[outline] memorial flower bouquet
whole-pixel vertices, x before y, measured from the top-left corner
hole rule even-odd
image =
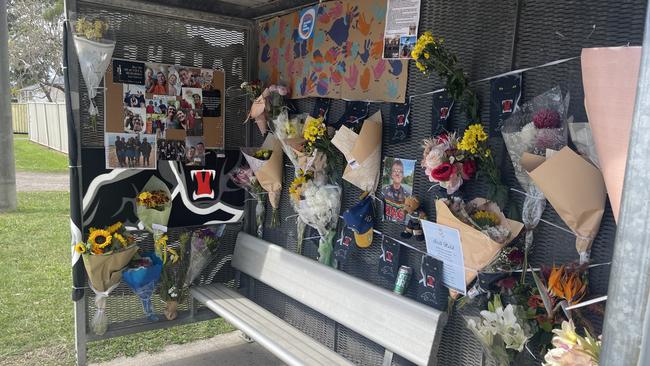
[[[504,306],[499,295],[495,295],[492,300],[488,304],[488,309],[480,312],[481,318],[477,319],[471,318],[467,320],[467,326],[475,335],[479,340],[487,352],[492,356],[499,366],[506,366],[510,365],[516,355],[523,350],[528,341],[535,332],[526,319],[526,313],[523,307],[518,305],[508,304]]]
[[[475,160],[463,150],[459,150],[458,145],[460,140],[454,132],[449,134],[443,134],[423,141],[423,156],[421,164],[430,182],[435,182],[447,190],[447,194],[452,195],[458,190],[465,180],[471,179],[476,171],[477,166]]]
[[[338,221],[340,209],[341,195],[341,190],[339,186],[317,181],[313,171],[299,171],[297,176],[292,183],[289,191],[294,210],[299,214],[298,225],[298,241],[299,251],[302,244],[302,231],[304,231],[304,225],[308,225],[316,229],[320,236],[318,252],[319,252],[319,261],[324,264],[331,266],[333,265],[332,255],[333,249],[333,241],[336,234],[336,228]]]
[[[121,221],[102,229],[90,228],[87,243],[77,243],[74,250],[82,255],[90,286],[95,294],[95,303],[96,311],[91,322],[91,326],[94,332],[99,335],[104,334],[108,327],[108,318],[106,314],[106,300],[110,293],[118,286],[122,276],[122,270],[136,253],[138,248],[133,237],[127,233]]]
[[[563,97],[559,87],[555,87],[525,103],[503,122],[502,135],[514,168],[515,175],[526,194],[523,205],[522,219],[526,229],[524,268],[527,262],[527,254],[533,242],[533,231],[538,224],[546,205],[546,200],[541,190],[532,181],[522,164],[522,156],[526,153],[545,156],[548,149],[558,150],[567,145],[568,132],[566,122],[569,100],[569,96]]]
[[[226,225],[223,224],[212,227],[208,227],[196,230],[191,235],[189,248],[185,250],[189,252],[189,262],[183,287],[189,287],[192,282],[199,276],[205,267],[214,257],[217,253],[221,237]]]
[[[243,90],[251,102],[256,102],[255,101],[262,93],[262,85],[263,85],[261,81],[256,79],[257,80],[247,81],[243,82],[240,86],[240,89]]]
[[[151,252],[136,257],[132,259],[127,268],[123,274],[123,279],[127,284],[140,299],[142,303],[144,312],[148,319],[152,321],[158,320],[158,316],[155,314],[151,298],[156,286],[160,279],[163,264],[161,259],[155,253]]]
[[[101,81],[110,63],[115,46],[115,40],[110,40],[105,38],[109,27],[107,22],[98,19],[92,20],[81,18],[76,21],[75,27],[75,33],[73,37],[83,78],[86,85],[90,101],[89,110],[90,120],[93,128],[95,131],[98,112],[98,109],[94,101]]]
[[[585,336],[578,334],[573,321],[564,321],[560,329],[553,329],[555,335],[552,340],[554,348],[549,350],[544,357],[544,366],[595,366],[599,365],[601,346],[602,346],[600,338],[596,339],[585,329]]]
[[[269,134],[260,148],[242,148],[242,152],[261,187],[268,193],[269,201],[273,210],[271,223],[271,227],[277,227],[279,224],[279,204],[282,187],[283,173],[283,152],[281,143],[273,134]]]
[[[262,135],[266,135],[268,131],[268,122],[276,119],[286,108],[286,102],[285,98],[288,93],[288,89],[284,86],[276,85],[271,85],[262,91],[261,93],[254,101],[248,116],[247,120],[255,120],[256,123]],[[256,91],[256,89],[252,89],[252,93]]]
[[[170,243],[168,239],[167,235],[163,235],[156,243],[156,251],[160,253],[163,267],[162,268],[160,283],[160,297],[165,302],[166,306],[164,313],[167,320],[174,320],[177,316],[177,309],[178,303],[183,302],[187,294],[187,290],[184,284],[186,272],[183,267],[185,262],[185,249],[189,244],[190,238],[190,234],[186,232],[180,235],[179,241]]]
[[[273,132],[281,143],[283,150],[296,169],[299,167],[299,158],[304,155],[302,153],[302,148],[305,142],[303,135],[303,131],[305,123],[305,115],[297,115],[289,116],[288,110],[283,110],[273,122]]]
[[[152,176],[143,188],[136,198],[136,214],[146,230],[154,234],[154,241],[160,237],[161,233],[157,226],[166,227],[171,213],[171,193],[165,183],[155,176]]]
[[[256,217],[257,236],[261,238],[263,235],[263,230],[265,210],[265,194],[264,190],[255,176],[253,171],[247,163],[246,163],[241,166],[233,170],[230,174],[231,180],[238,186],[245,189],[256,201],[255,217]]]

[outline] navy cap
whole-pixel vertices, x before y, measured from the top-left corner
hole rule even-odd
[[[355,239],[357,246],[364,248],[371,245],[373,237],[373,228],[374,224],[373,219],[373,213],[372,198],[368,196],[343,213],[343,218],[347,226],[353,230],[355,234]]]

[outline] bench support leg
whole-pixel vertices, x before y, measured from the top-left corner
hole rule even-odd
[[[241,338],[248,343],[252,343],[255,341],[245,333],[240,331],[240,338]]]
[[[394,355],[392,351],[390,351],[387,349],[385,349],[385,351],[382,366],[391,366],[393,358]]]

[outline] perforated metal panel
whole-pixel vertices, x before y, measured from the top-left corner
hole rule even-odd
[[[106,7],[79,2],[77,10],[79,16],[100,17],[108,21],[116,44],[113,57],[141,61],[148,61],[208,68],[224,69],[226,77],[226,88],[238,88],[242,81],[249,77],[248,41],[250,37],[246,29],[161,15],[156,16],[118,7]],[[137,331],[147,326],[151,329],[151,322],[144,317],[141,302],[125,284],[121,283],[111,294],[107,301],[107,315],[109,319],[109,332],[104,336],[95,336],[90,328],[90,321],[95,311],[94,292],[85,290],[87,329],[90,339],[99,339],[123,332]],[[219,255],[211,261],[196,282],[202,284],[217,282],[235,286],[235,272],[230,264],[237,233],[242,230],[242,224],[229,224],[221,240]],[[227,132],[225,137],[226,149],[237,149],[246,144],[246,127],[241,123],[247,112],[245,98],[232,96],[239,93],[226,93],[226,120]],[[81,125],[80,133],[82,150],[103,148],[104,139],[103,123],[99,122],[95,132],[87,121],[88,98],[83,79],[79,77]],[[197,303],[193,305],[189,297],[178,306],[179,316],[188,316],[193,306],[196,313],[200,313],[205,309]],[[150,233],[137,232],[138,244],[146,250],[152,250],[153,240]],[[156,291],[153,297],[154,309],[161,318],[158,328],[166,326],[166,321],[162,315],[164,305]],[[193,228],[171,229],[167,236],[174,242],[182,232]],[[96,98],[101,117],[103,114],[103,89]],[[203,314],[205,319],[211,314]]]
[[[518,68],[539,65],[556,59],[579,56],[582,47],[641,44],[646,3],[642,1],[632,1],[622,4],[612,1],[577,2],[553,1],[518,1],[481,2],[462,0],[422,0],[420,31],[432,31],[434,35],[444,37],[447,45],[457,56],[472,81]],[[560,65],[523,73],[523,102],[559,84],[571,93],[570,111],[578,121],[586,121],[579,59]],[[450,315],[438,353],[440,365],[479,365],[492,363],[482,355],[482,348],[465,325],[464,315],[478,315],[477,308],[467,307]],[[370,115],[380,108],[385,119],[382,155],[421,160],[421,140],[430,136],[432,116],[432,96],[413,97],[411,113],[412,128],[410,140],[397,144],[387,144],[389,133],[387,104],[372,104]],[[542,222],[537,228],[531,261],[533,265],[561,263],[577,259],[573,235]],[[335,350],[359,365],[380,365],[384,351],[382,347],[337,324],[335,340]],[[377,275],[381,238],[376,234],[372,247],[353,253],[341,270],[390,290],[393,285]],[[599,234],[592,245],[592,260],[599,263],[610,261],[616,228],[608,203]],[[280,305],[293,300],[258,285],[255,298],[269,308],[280,309],[284,319],[300,319],[310,310],[299,304],[290,308]],[[442,88],[442,82],[435,76],[423,76],[410,62],[408,96]],[[288,218],[278,230],[266,228],[265,239],[294,250],[296,246],[295,218]],[[435,219],[434,190],[427,191],[431,185],[418,167],[414,184],[416,193],[421,199],[430,219]],[[501,166],[505,181],[510,187],[519,188],[501,138],[491,139],[493,151]],[[603,266],[590,270],[590,292],[594,295],[606,294],[610,267]],[[293,177],[293,169],[287,159],[280,217],[295,215],[287,199],[287,187]],[[472,85],[480,97],[483,120],[486,124],[489,116],[489,81]],[[484,180],[466,182],[462,189],[466,199],[486,195],[487,186]],[[344,181],[342,211],[358,201],[359,190]],[[419,269],[420,254],[402,246],[401,263]],[[380,222],[380,216],[376,215],[377,229],[393,237],[398,237],[403,228],[397,224]],[[546,221],[567,228],[549,203],[543,217]],[[344,112],[344,101],[333,100],[329,118],[336,120]],[[316,258],[317,240],[304,242],[303,255]],[[301,112],[312,112],[313,99],[302,99],[295,102]],[[526,353],[516,360],[516,365],[539,364]],[[452,127],[457,128],[466,122],[456,107]],[[298,329],[308,329],[323,321],[306,319],[304,323],[298,323]],[[524,198],[512,191],[509,197],[520,205]],[[410,244],[425,251],[425,244],[411,239]],[[411,364],[400,357],[395,357],[393,365]],[[255,132],[254,143],[262,143],[259,133]],[[316,338],[329,345],[332,339]],[[602,325],[598,320],[593,324],[599,331]],[[415,297],[412,288],[405,296]],[[317,236],[307,230],[305,237]]]

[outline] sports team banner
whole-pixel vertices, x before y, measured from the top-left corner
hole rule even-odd
[[[361,2],[346,0],[323,2],[317,8],[315,26],[310,38],[304,39],[300,34],[300,11],[261,22],[259,36],[259,77],[266,84],[283,84],[290,87],[290,98],[321,97],[354,100],[367,100],[404,103],[407,83],[407,60],[383,60],[384,27],[386,12],[386,0],[369,0]]]

